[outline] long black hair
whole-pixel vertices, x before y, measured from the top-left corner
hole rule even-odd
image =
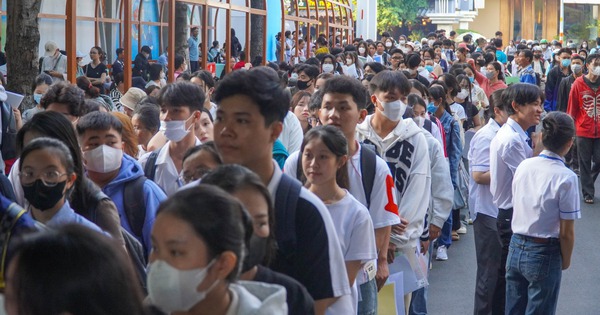
[[[302,156],[306,145],[311,141],[315,139],[320,139],[331,152],[338,158],[348,155],[348,145],[347,140],[341,130],[336,127],[328,125],[323,126],[318,126],[307,132],[301,145],[300,154]],[[338,169],[336,173],[336,181],[339,187],[346,189],[349,189],[349,178],[346,165],[344,165]],[[303,172],[301,179],[302,183],[306,183],[307,179]]]

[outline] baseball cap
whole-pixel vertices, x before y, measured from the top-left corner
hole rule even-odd
[[[121,97],[120,102],[122,105],[134,111],[136,107],[139,102],[140,102],[142,98],[146,97],[147,95],[144,91],[140,89],[135,87],[132,87]]]
[[[79,50],[77,50],[76,53],[76,58],[83,58],[88,55]]]
[[[45,55],[47,56],[53,56],[58,48],[57,44],[53,41],[47,41],[45,45]]]

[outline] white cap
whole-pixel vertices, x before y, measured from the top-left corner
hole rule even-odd
[[[47,41],[45,45],[45,55],[48,56],[53,56],[58,48],[57,44],[53,41]]]
[[[79,50],[77,50],[76,53],[76,57],[79,58],[83,58],[87,56],[88,55]]]

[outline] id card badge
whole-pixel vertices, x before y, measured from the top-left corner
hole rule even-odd
[[[367,262],[364,267],[364,271],[366,272],[368,281],[369,281],[375,278],[376,274],[376,270],[375,261],[373,260],[368,262]]]

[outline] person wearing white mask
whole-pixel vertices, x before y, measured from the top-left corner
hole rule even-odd
[[[343,68],[343,71],[344,75],[352,77],[356,79],[362,79],[363,75],[363,71],[362,70],[359,66],[356,61],[357,57],[355,53],[353,52],[347,52],[345,55],[345,64]]]
[[[374,114],[367,116],[365,120],[357,126],[358,140],[367,143],[373,144],[379,154],[390,166],[395,186],[394,193],[399,201],[398,206],[399,216],[409,222],[405,225],[395,225],[392,229],[389,251],[415,251],[420,248],[420,237],[423,231],[425,215],[430,202],[431,184],[431,176],[430,161],[427,141],[421,128],[411,119],[402,119],[407,107],[404,102],[411,89],[411,84],[405,75],[399,71],[382,71],[373,77],[370,83],[370,98],[376,109]],[[405,298],[405,305],[409,305],[410,293]],[[393,259],[394,255],[388,255],[388,261]]]
[[[245,255],[244,239],[247,232],[244,223],[247,219],[248,215],[239,201],[218,187],[201,185],[179,191],[161,205],[152,231],[153,249],[151,254],[147,280],[148,288],[148,301],[166,314],[207,314],[222,315],[235,314],[239,315],[260,314],[287,314],[286,291],[282,286],[260,282],[238,281],[241,265]]]
[[[151,246],[150,233],[159,204],[166,199],[165,193],[153,182],[143,177],[144,173],[140,164],[132,157],[123,153],[122,123],[113,115],[103,112],[93,112],[80,118],[76,127],[83,158],[83,163],[89,177],[116,204],[122,227],[138,239],[144,248],[146,254],[150,253]],[[135,191],[134,195],[143,198],[143,207],[135,207],[130,205],[140,200],[129,200],[125,190]],[[138,221],[132,222],[134,218],[144,218]],[[134,213],[136,211],[141,212],[140,208],[145,210],[141,213]]]
[[[160,130],[169,141],[163,147],[141,157],[139,161],[144,168],[145,175],[159,185],[168,196],[176,192],[183,183],[179,180],[179,175],[182,169],[183,157],[186,151],[190,148],[202,143],[196,136],[196,123],[200,120],[205,96],[204,92],[195,84],[183,80],[169,85],[162,89],[159,98],[161,110],[161,125]]]

